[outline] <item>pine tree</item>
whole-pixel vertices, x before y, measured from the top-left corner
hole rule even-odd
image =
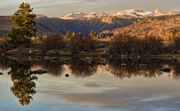
[[[93,38],[97,35],[96,34],[94,31],[91,31],[89,34],[90,37]]]
[[[72,32],[71,37],[75,37],[76,35],[76,33],[74,32]]]
[[[68,31],[67,31],[64,38],[65,38],[66,42],[67,41],[70,39],[71,35],[72,34]]]
[[[32,9],[33,10],[28,3],[22,3],[19,8],[14,14],[11,19],[12,21],[12,27],[11,31],[10,36],[12,40],[11,42],[13,45],[15,47],[23,45],[25,46],[29,46],[31,41],[31,37],[35,36],[36,34],[36,26],[35,19],[36,15],[32,13]]]

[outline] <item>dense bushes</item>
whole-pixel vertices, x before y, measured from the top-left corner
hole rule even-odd
[[[97,48],[99,49],[101,48],[104,54],[109,56],[118,57],[121,55],[134,56],[138,57],[140,55],[154,55],[168,53],[170,54],[175,53],[180,53],[180,37],[176,37],[170,41],[164,41],[161,39],[157,37],[153,36],[147,36],[143,38],[135,37],[136,36],[123,35],[119,35],[115,37],[110,41],[105,41],[109,43],[102,46],[104,47],[99,47],[99,44],[105,42],[89,35],[80,34],[72,33],[73,34],[68,34],[66,38],[63,37],[57,34],[49,34],[45,36],[34,39],[33,43],[31,47],[32,50],[30,52],[32,53],[45,54],[49,55],[54,54],[74,55],[72,56],[90,53],[93,51],[98,51]],[[6,45],[2,44],[2,47],[0,43],[0,50],[4,48],[8,43],[7,41]],[[106,50],[108,46],[108,53],[106,53]]]
[[[110,52],[108,53],[116,56],[120,56],[122,54],[131,54],[132,52],[134,53],[138,51],[139,50],[134,51],[136,50],[134,49],[141,49],[137,47],[140,47],[138,46],[140,41],[134,37],[123,35],[119,35],[121,36],[117,36],[112,39],[114,40],[112,40],[108,51]]]
[[[66,44],[64,40],[63,41],[63,37],[62,37],[57,34],[50,34],[46,37],[48,38],[43,41],[43,45],[46,50],[59,49],[65,48],[65,44]]]
[[[81,52],[82,51],[90,51],[94,49],[95,49],[95,43],[93,39],[91,37],[80,34],[78,34],[76,35],[71,37],[69,41],[69,47],[72,54],[76,54]]]
[[[152,36],[148,36],[142,40],[141,39],[142,43],[142,46],[143,44],[142,49],[143,54],[160,54],[164,52],[165,52],[164,49],[164,45],[162,41],[163,40],[157,37]]]
[[[158,54],[162,53],[164,47],[162,41],[162,40],[152,36],[147,36],[146,38],[142,39],[141,39],[137,37],[126,35],[120,35],[116,37],[112,40],[110,45],[108,51],[110,55],[118,56],[123,55],[127,55],[131,56],[134,55],[151,54]]]
[[[174,45],[173,49],[176,50],[173,52],[177,53],[180,53],[180,37],[176,37],[175,39],[174,37]]]
[[[48,34],[47,36],[41,37],[33,44],[31,48],[38,49],[40,49],[38,50],[44,53],[47,53],[49,51],[53,51],[58,52],[59,50],[64,51],[68,51],[70,53],[75,55],[80,53],[81,52],[88,52],[93,50],[94,48],[95,50],[95,43],[91,36],[80,34],[74,34],[70,36],[68,40],[66,39],[68,38],[65,38],[57,34]],[[61,49],[65,49],[66,50],[61,50]]]
[[[44,38],[42,39],[40,43],[34,45],[33,47],[40,49],[40,50],[45,52],[51,50],[57,50],[62,49],[66,47],[66,43],[63,38],[64,37],[59,36],[61,35],[55,34],[49,34]]]
[[[0,40],[0,52],[6,51],[10,49],[11,48],[10,45],[10,38],[6,37],[1,37]]]

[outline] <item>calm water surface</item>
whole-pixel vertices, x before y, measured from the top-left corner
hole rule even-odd
[[[92,65],[83,63],[82,61],[80,62],[69,64],[61,64],[54,62],[42,62],[44,63],[36,62],[19,62],[15,61],[11,62],[7,62],[1,61],[0,72],[3,72],[4,74],[0,76],[0,111],[180,111],[180,93],[179,68],[179,64],[173,63],[162,62],[154,64],[137,63],[132,65],[128,65],[128,63],[112,64],[100,64]],[[42,74],[35,74],[30,71],[42,69],[49,71],[48,73]]]

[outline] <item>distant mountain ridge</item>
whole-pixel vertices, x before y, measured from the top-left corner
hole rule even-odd
[[[36,19],[37,27],[39,32],[41,33],[45,33],[52,32],[64,34],[68,31],[73,32],[78,32],[82,33],[87,34],[92,31],[99,32],[106,30],[115,28],[119,27],[123,27],[133,23],[138,21],[137,20],[136,18],[127,19],[125,18],[119,18],[115,17],[111,18],[107,17],[108,18],[99,19],[93,18],[95,19],[85,20],[77,19],[71,20],[67,20],[56,18],[50,18],[46,17],[44,18],[40,18]]]
[[[86,34],[91,33],[89,32],[94,31],[98,33],[102,31],[111,29],[119,27],[123,27],[133,23],[136,22],[137,22],[137,18],[131,18],[131,19],[112,17],[114,18],[108,17],[106,17],[102,19],[98,19],[96,18],[88,20],[77,19],[71,20],[67,20],[55,17],[54,18],[50,18],[42,15],[37,15],[36,22],[37,24],[38,34],[54,33],[64,34],[68,31],[73,32],[78,32]],[[0,35],[1,35],[10,31],[11,27],[11,23],[10,16],[0,16]]]
[[[180,13],[180,11],[176,10],[174,10],[163,12],[159,10],[151,11],[145,11],[133,9],[128,9],[130,10],[122,10],[115,13],[111,13],[109,14],[104,12],[94,13],[85,13],[81,12],[75,13],[70,13],[62,17],[52,17],[50,18],[44,15],[38,14],[37,13],[36,21],[38,30],[38,34],[55,33],[64,34],[68,31],[73,32],[78,32],[82,33],[87,34],[91,31],[95,31],[95,32],[99,33],[103,31],[127,26],[131,24],[137,23],[139,20],[140,19],[150,17],[168,15],[175,15]],[[10,16],[0,16],[0,35],[7,33],[11,29],[11,25]]]

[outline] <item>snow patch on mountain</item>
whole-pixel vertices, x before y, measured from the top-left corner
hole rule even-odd
[[[69,13],[63,17],[61,18],[64,19],[83,19],[81,18],[85,17],[86,14],[82,12],[79,12],[75,13]]]
[[[36,19],[39,19],[46,18],[48,17],[42,14],[36,14]]]
[[[90,13],[85,13],[81,12],[73,13],[69,13],[66,15],[62,17],[59,18],[64,19],[70,20],[75,19],[103,19],[105,17],[112,17],[127,18],[127,17],[134,18],[138,18],[147,17],[156,16],[171,15],[180,14],[180,10],[172,9],[174,10],[166,11],[161,11],[158,9],[151,11],[146,11],[133,9],[129,9],[127,10],[121,10],[117,12],[108,14],[108,13],[103,12],[93,13],[94,12]]]

